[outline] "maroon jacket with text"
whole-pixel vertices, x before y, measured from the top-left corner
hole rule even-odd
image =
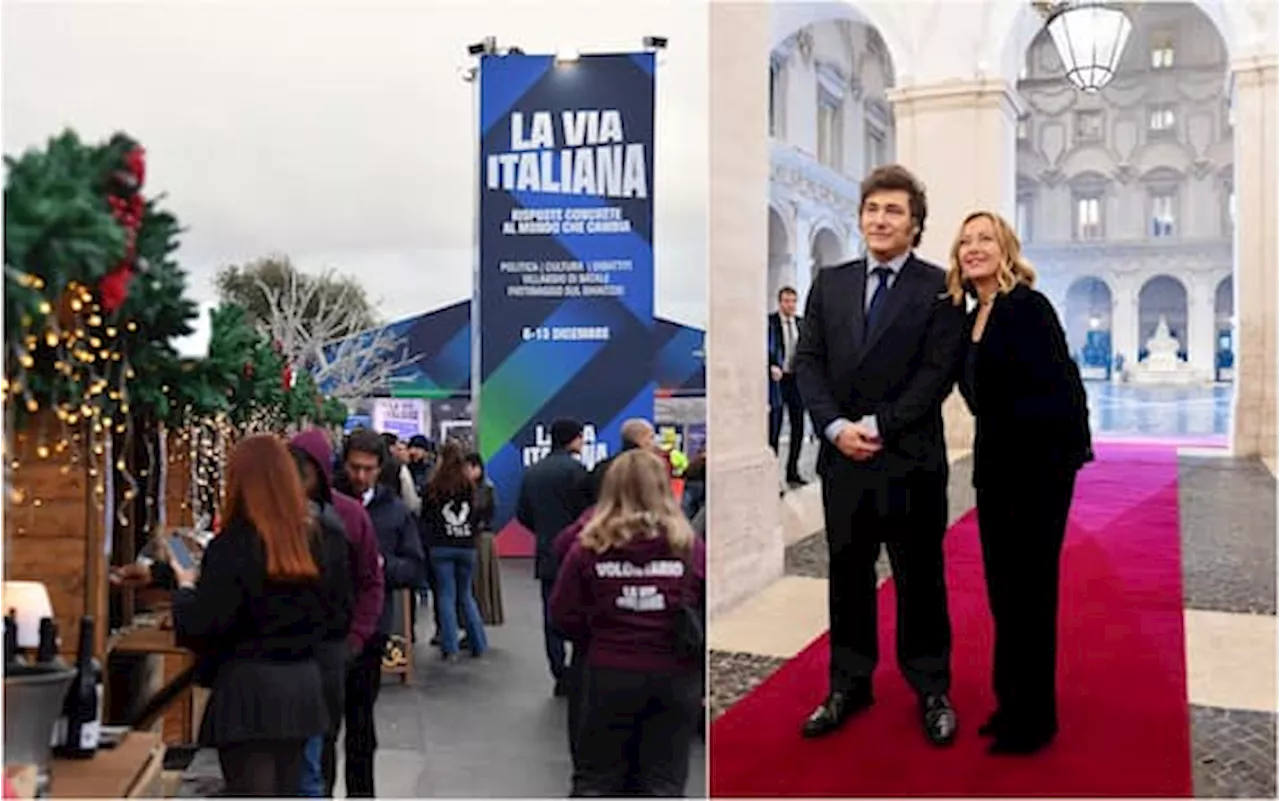
[[[652,672],[680,672],[701,670],[698,664],[679,658],[675,651],[675,625],[681,603],[703,604],[705,580],[705,545],[695,536],[691,553],[675,553],[663,535],[649,539],[640,539],[598,555],[575,540],[562,564],[549,601],[552,623],[573,641],[589,641],[586,662],[592,666]]]
[[[375,632],[383,611],[385,587],[381,556],[372,522],[362,503],[358,500],[332,489],[333,455],[328,437],[322,429],[312,428],[297,434],[289,444],[307,453],[316,464],[336,512],[342,521],[351,550],[351,577],[355,596],[348,639],[350,646],[357,652],[363,650]]]

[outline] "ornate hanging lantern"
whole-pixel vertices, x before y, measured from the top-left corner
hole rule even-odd
[[[1061,58],[1068,80],[1082,92],[1097,92],[1114,78],[1119,62],[1132,29],[1132,24],[1125,12],[1098,0],[1059,0],[1053,3],[1042,0],[1036,4],[1046,16],[1045,25]]]

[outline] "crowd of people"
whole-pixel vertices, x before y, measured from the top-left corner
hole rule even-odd
[[[429,605],[435,630],[429,641],[447,662],[483,656],[489,648],[486,626],[503,622],[500,577],[493,540],[495,493],[478,455],[452,440],[437,448],[420,434],[408,440],[357,428],[335,450],[329,432],[313,427],[286,439],[263,434],[240,441],[229,455],[219,529],[195,569],[175,559],[138,563],[113,571],[113,583],[171,589],[176,640],[197,655],[197,681],[211,691],[198,740],[218,751],[228,796],[332,796],[337,782],[337,741],[343,735],[345,795],[374,797],[375,709],[384,670],[414,657],[414,620],[403,621],[405,592],[418,598],[408,609]],[[698,475],[684,510],[674,496],[667,462],[647,421],[633,420],[623,426],[624,451],[590,471],[579,461],[583,426],[570,420],[553,424],[554,452],[526,473],[516,516],[538,539],[535,573],[543,588],[546,648],[556,696],[568,698],[568,739],[575,767],[572,783],[575,795],[680,795],[687,776],[691,740],[700,720],[701,635],[705,552],[688,519],[702,515]]]
[[[691,521],[705,518],[705,452],[689,466],[698,468],[686,486],[684,508],[671,489],[671,463],[655,440],[654,426],[642,418],[625,421],[621,427],[622,450],[588,470],[577,457],[583,445],[583,425],[564,418],[551,424],[551,453],[524,473],[515,516],[536,538],[535,573],[542,586],[546,654],[556,696],[567,696],[567,738],[573,764],[572,795],[576,797],[617,797],[627,795],[677,797],[683,794],[693,739],[705,726],[703,677],[706,551]]]

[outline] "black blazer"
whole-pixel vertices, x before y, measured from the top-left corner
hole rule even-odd
[[[785,353],[785,341],[781,321],[781,316],[779,312],[772,312],[768,317],[769,349],[769,366],[784,367]],[[801,331],[803,324],[803,317],[797,315],[795,318],[797,334]]]
[[[1072,360],[1062,326],[1052,305],[1040,292],[1020,284],[1010,292],[996,297],[980,342],[971,345],[960,383],[961,391],[976,420],[974,483],[975,487],[1030,472],[1074,472],[1093,458],[1086,395],[1076,362]],[[965,344],[970,343],[977,309],[967,318]]]
[[[592,503],[592,483],[586,467],[565,450],[553,452],[525,471],[520,486],[516,510],[516,519],[536,536],[535,576],[544,581],[555,581],[558,572],[559,564],[552,546],[556,536],[576,520]]]
[[[892,286],[876,328],[864,333],[867,266],[865,259],[819,270],[810,291],[795,362],[799,391],[823,440],[817,467],[824,476],[835,464],[851,468],[860,486],[881,486],[884,480],[929,475],[946,481],[947,465],[941,406],[955,382],[957,361],[963,340],[964,312],[944,296],[944,271],[912,255],[907,259]],[[844,458],[824,436],[827,426],[840,416],[855,423],[866,414],[876,414],[884,447],[876,457],[861,463]]]

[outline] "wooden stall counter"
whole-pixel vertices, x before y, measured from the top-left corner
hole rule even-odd
[[[98,750],[92,759],[81,760],[55,759],[50,764],[51,784],[48,798],[163,798],[162,778],[165,747],[159,734],[129,731],[115,748]],[[31,798],[35,788],[35,768],[31,766],[11,766],[6,772],[19,798]]]

